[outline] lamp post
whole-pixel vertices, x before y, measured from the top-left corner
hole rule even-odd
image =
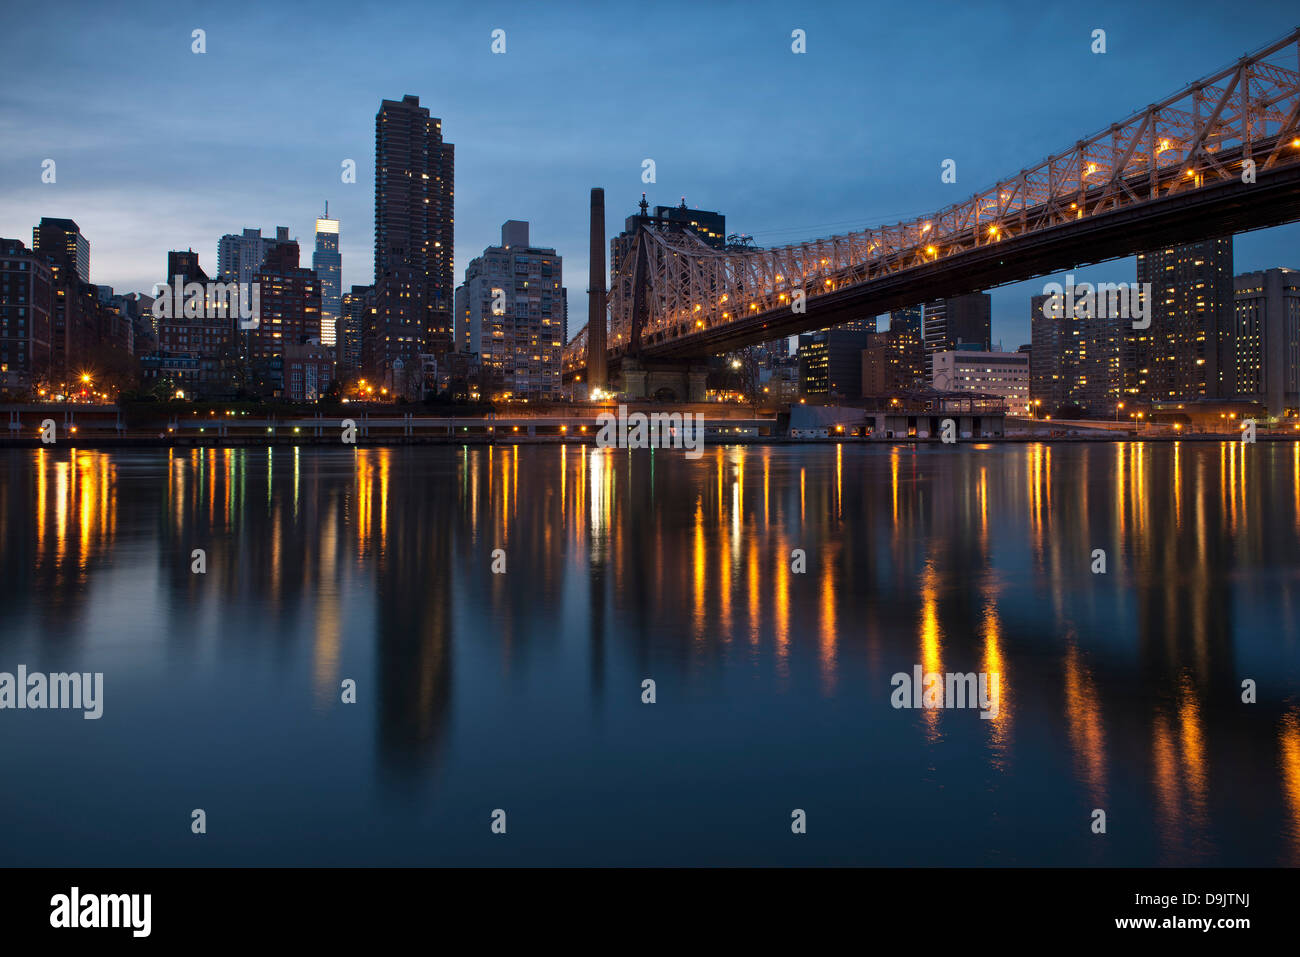
[[[1120,421],[1119,420],[1119,416],[1120,412],[1124,409],[1124,402],[1118,402],[1116,410],[1116,422]]]

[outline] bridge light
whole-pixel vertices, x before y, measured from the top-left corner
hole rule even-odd
[[[697,312],[701,311],[702,307],[699,303],[694,306],[694,311]]]
[[[926,222],[921,231],[922,235],[928,232],[932,227],[931,223]]]
[[[994,237],[997,237],[999,232],[998,227],[995,225],[989,227],[989,234]]]
[[[926,246],[926,253],[933,256],[936,252],[936,247],[932,246]]]
[[[697,320],[696,323],[697,328],[703,328],[704,324],[702,320]]]

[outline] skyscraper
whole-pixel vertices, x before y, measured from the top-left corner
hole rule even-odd
[[[316,220],[316,243],[311,265],[318,277],[321,289],[321,308],[320,333],[322,345],[333,347],[336,343],[336,324],[341,314],[341,265],[339,221],[328,217],[328,203],[326,203],[325,216]]]
[[[375,234],[375,291],[377,311],[368,330],[364,361],[369,372],[379,377],[390,377],[394,362],[400,359],[406,369],[413,368],[421,352],[440,356],[453,347],[452,318],[454,291],[454,146],[442,140],[441,120],[432,117],[416,96],[407,95],[400,101],[384,100],[376,117]]]
[[[1137,283],[1151,283],[1150,328],[1130,331],[1126,344],[1126,392],[1142,400],[1161,401],[1225,397],[1227,389],[1229,336],[1233,313],[1233,250],[1231,236],[1141,253],[1137,258]]]

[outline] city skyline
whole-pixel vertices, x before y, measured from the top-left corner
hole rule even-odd
[[[420,36],[387,36],[361,12],[327,3],[338,37],[309,20],[295,25],[300,42],[286,46],[263,11],[245,8],[207,25],[161,14],[105,23],[93,9],[76,8],[87,29],[72,36],[71,65],[21,101],[0,93],[0,128],[14,132],[0,149],[0,235],[25,236],[41,217],[72,218],[92,244],[91,281],[124,292],[149,292],[167,250],[192,248],[213,266],[219,236],[284,223],[306,249],[324,199],[342,225],[343,290],[373,274],[374,114],[378,100],[418,95],[459,149],[455,278],[508,219],[527,220],[544,233],[576,275],[586,269],[586,195],[593,184],[606,188],[610,234],[645,191],[653,203],[721,210],[732,228],[770,246],[918,215],[956,201],[1159,96],[1192,80],[1187,63],[1226,63],[1291,27],[1282,5],[1204,37],[1194,26],[1107,4],[1089,14],[1108,34],[1108,53],[1092,54],[1087,31],[1053,13],[1016,25],[1025,46],[1051,52],[1032,84],[987,71],[978,33],[1005,29],[994,15],[952,10],[943,17],[839,7],[793,13],[773,4],[754,6],[747,21],[679,6],[673,31],[653,34],[625,13],[595,22],[579,8],[544,17],[525,8],[504,8],[495,20],[465,20],[441,37],[455,85],[421,67]],[[273,69],[289,77],[311,57],[370,41],[392,48],[362,85],[342,74],[311,87],[329,110],[245,112],[226,124],[226,80],[270,45],[280,55]],[[1300,265],[1300,225],[1236,236],[1236,272]],[[1011,350],[1029,341],[1028,301],[1043,283],[1035,279],[992,290],[992,340]],[[879,96],[879,82],[843,75],[862,47],[889,31],[904,42],[878,45],[876,76],[898,75],[915,48],[943,49],[935,68]],[[147,44],[154,58],[120,57],[108,82],[74,56],[81,45],[105,46],[126,51]],[[49,29],[38,10],[0,42],[14,69],[36,68],[24,31]],[[194,128],[175,126],[171,88],[157,90],[158,70],[194,70],[183,85]],[[1132,280],[1132,258],[1074,270],[1080,281]],[[156,144],[145,154],[124,144],[162,117]],[[687,81],[665,66],[668,54],[687,58],[697,67]],[[586,323],[585,295],[571,304],[570,336]],[[638,77],[651,77],[663,95],[651,101],[637,94]],[[807,31],[807,54],[792,54],[789,36],[795,27]],[[866,104],[860,124],[843,121],[845,100]],[[957,161],[957,183],[940,183],[940,162]],[[607,81],[593,88],[568,49]],[[56,159],[57,182],[41,183],[41,161]],[[206,53],[191,53],[191,30],[205,28]],[[956,82],[967,67],[983,70],[979,87]],[[491,53],[491,30],[505,29],[506,53]],[[227,148],[209,134],[224,127],[241,131]],[[341,183],[340,163],[355,160],[357,183]],[[656,183],[642,183],[643,159],[655,159]],[[1007,101],[1003,136],[986,131]],[[821,80],[834,75],[838,96],[825,97]],[[737,79],[762,93],[746,100]],[[794,118],[787,128],[770,117],[781,112]],[[1008,19],[1026,5],[1004,5]]]

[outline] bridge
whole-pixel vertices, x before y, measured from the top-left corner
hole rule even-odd
[[[563,350],[565,380],[588,378],[595,388],[619,368],[696,360],[753,344],[1147,250],[1300,220],[1300,28],[1219,71],[947,209],[909,221],[776,248],[735,252],[711,248],[691,233],[642,227],[610,283],[607,309],[603,281],[603,192],[598,228],[593,190],[593,255],[599,248],[600,272],[593,263],[592,315],[605,315],[604,334],[589,338],[590,322]]]

